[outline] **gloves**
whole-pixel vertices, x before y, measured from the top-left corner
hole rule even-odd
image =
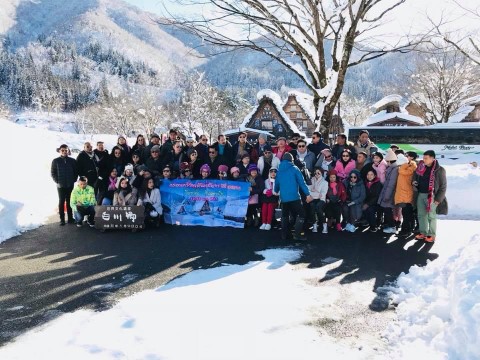
[[[349,207],[355,204],[355,203],[356,202],[352,201],[347,204]]]

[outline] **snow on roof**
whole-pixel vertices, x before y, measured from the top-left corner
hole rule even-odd
[[[292,122],[287,115],[283,110],[283,104],[280,97],[277,93],[272,90],[268,89],[262,89],[257,94],[257,100],[259,105],[261,101],[264,97],[272,100],[276,109],[281,117],[294,133],[298,133],[305,138],[306,136],[304,132],[300,131],[293,121]],[[244,119],[240,126],[240,127],[246,129],[247,124],[249,123],[251,119],[258,109],[258,104],[257,107],[252,110]],[[254,131],[259,131],[255,129],[251,129]]]
[[[314,121],[315,117],[315,111],[313,101],[313,96],[297,91],[290,91],[287,96],[294,96],[300,106],[304,111],[311,121]],[[285,101],[288,101],[288,97],[287,100]]]
[[[371,106],[371,108],[375,111],[380,108],[388,104],[388,103],[397,102],[400,104],[403,98],[401,95],[395,94],[391,94],[393,95],[389,95],[383,98]]]
[[[480,95],[478,95],[465,99],[462,103],[462,105],[469,105],[474,106],[480,104]]]
[[[238,128],[227,130],[222,133],[225,135],[229,135],[244,131],[247,132],[253,132],[261,134],[264,134],[271,137],[276,137],[269,132],[264,130],[255,129],[246,127],[242,125],[241,124]]]
[[[395,118],[396,117],[417,123],[421,125],[425,125],[424,121],[422,118],[415,116],[409,114],[405,112],[395,112],[387,113],[385,109],[373,115],[366,119],[362,126],[367,126],[380,122]]]
[[[459,123],[463,120],[475,109],[475,105],[465,105],[461,107],[448,119],[448,123]]]

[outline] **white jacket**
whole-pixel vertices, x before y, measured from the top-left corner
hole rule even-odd
[[[259,171],[260,176],[263,172],[265,165],[264,158],[265,157],[261,156],[258,161],[257,165],[259,170]],[[272,166],[270,167],[278,169],[280,164],[280,160],[275,156],[273,156],[272,162]]]
[[[161,199],[160,190],[157,188],[153,188],[149,196],[147,192],[143,198],[143,199],[139,198],[137,204],[138,205],[144,205],[144,203],[151,203],[152,205],[159,214],[162,215],[163,211],[161,204]]]
[[[315,176],[312,176],[311,179],[312,185],[308,186],[312,197],[314,198],[312,199],[318,199],[324,201],[325,201],[327,192],[328,192],[328,182],[322,177],[321,176],[318,180]]]

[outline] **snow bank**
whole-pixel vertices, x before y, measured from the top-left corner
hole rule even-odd
[[[394,302],[399,304],[397,308],[398,321],[391,325],[386,335],[391,344],[392,357],[400,359],[412,359],[421,354],[422,358],[435,359],[480,359],[480,353],[480,276],[480,235],[475,235],[467,242],[462,238],[471,237],[472,229],[465,229],[466,222],[444,222],[442,230],[442,242],[451,243],[451,249],[457,249],[451,256],[444,256],[449,250],[442,250],[442,257],[423,268],[415,266],[410,269],[409,274],[400,276],[397,281],[397,288],[391,289]],[[458,250],[458,245],[466,242]],[[478,223],[473,223],[476,227],[478,232]]]
[[[387,113],[386,110],[381,110],[383,111],[378,112],[366,119],[362,124],[362,126],[369,126],[373,124],[391,119],[393,119],[397,117],[401,119],[411,121],[417,123],[421,125],[426,125],[423,119],[417,116],[411,115],[406,112],[395,112]]]
[[[101,139],[106,142],[106,148],[110,149],[116,144],[117,136],[107,135],[98,135],[93,139],[89,136],[78,135],[69,133],[49,131],[41,128],[35,128],[34,121],[29,121],[22,126],[17,125],[5,119],[0,119],[0,144],[3,150],[0,156],[4,167],[0,181],[0,243],[9,238],[18,235],[23,231],[35,228],[45,223],[48,217],[56,213],[58,197],[55,184],[50,176],[51,161],[59,155],[56,151],[60,144],[65,143],[75,150],[81,150],[85,141],[96,141]],[[46,127],[45,123],[41,122],[37,126]]]
[[[327,335],[321,335],[312,324],[312,313],[333,316],[332,309],[338,308],[331,303],[344,300],[340,289],[326,285],[316,286],[310,279],[326,275],[326,268],[306,269],[296,269],[289,263],[301,255],[301,251],[290,249],[276,249],[259,252],[266,260],[251,262],[245,265],[228,265],[217,268],[194,271],[156,290],[144,291],[121,301],[113,308],[104,312],[80,311],[64,315],[58,319],[17,339],[14,343],[0,349],[0,359],[17,359],[40,358],[61,359],[68,355],[68,359],[209,359],[289,360],[316,359],[321,353],[324,358],[349,359],[370,358],[375,352],[371,346],[343,346]],[[367,285],[366,290],[371,296],[365,300],[369,303],[374,295]],[[358,290],[355,297],[362,298],[365,291]]]

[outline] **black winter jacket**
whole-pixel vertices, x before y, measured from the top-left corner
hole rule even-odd
[[[52,161],[51,168],[51,176],[58,188],[68,188],[73,187],[78,175],[76,163],[76,160],[70,157],[65,157],[59,156]]]

